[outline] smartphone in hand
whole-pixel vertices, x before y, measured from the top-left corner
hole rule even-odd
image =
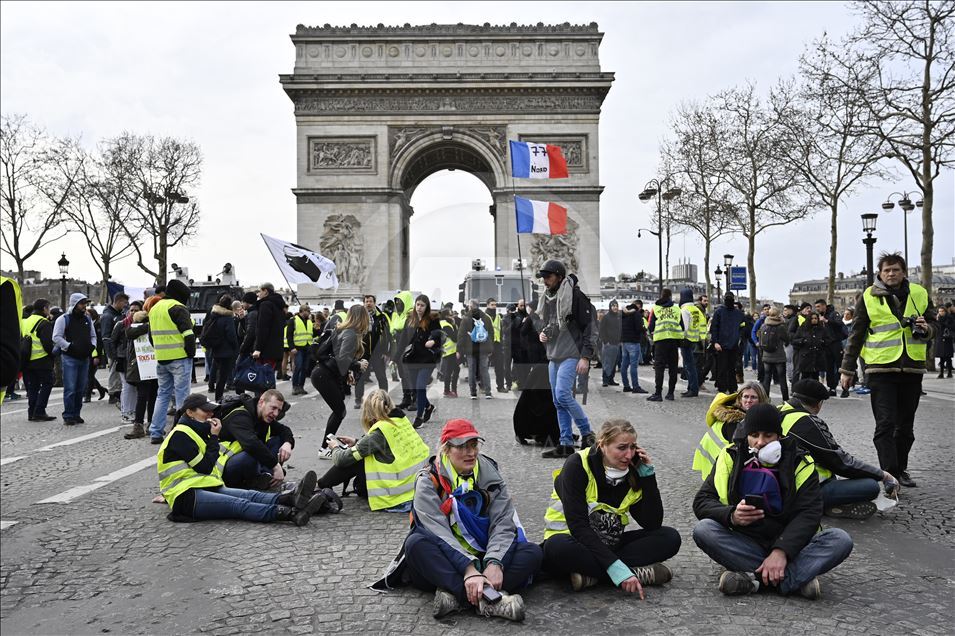
[[[763,495],[745,495],[744,500],[745,504],[752,506],[760,510],[765,510],[765,499]]]

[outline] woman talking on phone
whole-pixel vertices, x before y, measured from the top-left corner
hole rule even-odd
[[[663,507],[651,459],[647,451],[637,445],[637,433],[629,421],[613,419],[604,423],[598,435],[597,443],[570,456],[555,476],[552,501],[545,515],[544,570],[556,575],[568,576],[575,592],[607,580],[623,590],[644,597],[643,586],[664,584],[673,578],[669,568],[662,563],[677,553],[682,542],[676,530],[662,525]],[[630,516],[641,526],[641,530],[625,531]]]
[[[345,383],[354,384],[359,373],[367,370],[368,360],[362,360],[363,352],[362,338],[369,329],[369,316],[363,305],[353,305],[348,311],[345,319],[338,324],[332,337],[331,348],[327,356],[323,356],[321,350],[311,377],[313,385],[332,411],[328,418],[319,453],[319,459],[331,459],[332,452],[328,445],[328,436],[336,434],[347,412],[345,401]]]

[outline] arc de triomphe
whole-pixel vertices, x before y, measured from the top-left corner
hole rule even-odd
[[[583,290],[594,293],[599,289],[599,177],[598,128],[601,105],[613,81],[613,74],[601,72],[598,55],[602,34],[595,25],[563,25],[510,26],[442,25],[387,27],[298,27],[291,37],[295,47],[294,73],[280,76],[280,83],[293,103],[297,130],[297,242],[336,261],[341,294],[409,288],[410,196],[428,175],[443,169],[465,170],[477,176],[492,193],[496,265],[508,270],[517,255],[513,195],[558,202],[570,208],[567,236],[524,235],[521,252],[534,268],[545,257],[561,257],[580,277]],[[561,145],[568,162],[568,180],[515,180],[510,177],[508,139]],[[318,288],[302,285],[298,294],[304,298],[319,296]],[[448,241],[465,235],[467,227],[449,228]]]

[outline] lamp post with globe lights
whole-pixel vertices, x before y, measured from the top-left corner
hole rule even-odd
[[[679,196],[682,192],[681,188],[669,186],[664,192],[662,187],[669,184],[669,179],[662,180],[652,179],[646,184],[644,189],[638,195],[638,199],[645,203],[656,198],[657,204],[658,227],[657,231],[645,230],[657,236],[658,240],[658,258],[659,292],[661,296],[664,285],[663,258],[662,231],[662,201],[668,201]],[[641,230],[637,230],[639,239]]]

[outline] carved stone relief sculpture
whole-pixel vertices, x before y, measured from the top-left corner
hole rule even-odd
[[[566,234],[560,235],[550,235],[534,234],[531,247],[532,266],[535,272],[549,259],[557,259],[564,263],[569,273],[579,272],[578,252],[579,242],[577,234],[580,225],[573,219],[568,217]]]
[[[330,259],[336,264],[336,274],[341,285],[351,285],[359,288],[363,287],[365,278],[364,251],[364,241],[361,231],[361,224],[354,215],[331,214],[325,221],[323,234],[320,239],[321,254]]]
[[[311,137],[309,141],[309,171],[346,170],[350,172],[369,173],[375,173],[374,138],[331,138]]]

